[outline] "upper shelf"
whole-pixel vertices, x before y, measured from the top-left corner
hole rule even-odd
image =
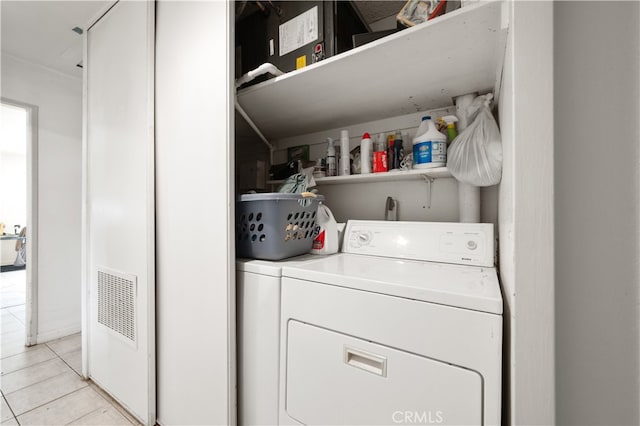
[[[354,124],[413,113],[452,104],[452,97],[472,92],[493,90],[500,78],[504,53],[505,32],[501,30],[501,16],[502,2],[492,1],[470,5],[423,24],[399,32],[303,68],[238,91],[237,100],[267,138],[275,140]]]
[[[445,178],[453,177],[446,167],[438,167],[427,169],[398,170],[387,172],[363,174],[358,174],[343,176],[338,176],[315,178],[316,183],[320,185],[346,184],[353,183],[393,182],[398,181]],[[275,180],[266,182],[269,184],[282,184],[285,180]]]

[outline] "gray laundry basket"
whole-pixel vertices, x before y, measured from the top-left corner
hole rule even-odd
[[[236,253],[238,257],[269,260],[279,260],[310,252],[313,242],[317,208],[319,203],[325,199],[321,196],[311,197],[304,197],[300,194],[273,193],[251,194],[241,195],[236,202]]]

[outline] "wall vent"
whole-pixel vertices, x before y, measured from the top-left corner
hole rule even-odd
[[[137,277],[133,275],[124,274],[100,268],[98,271],[98,323],[108,328],[129,341],[135,343],[137,338],[136,331],[136,293]]]

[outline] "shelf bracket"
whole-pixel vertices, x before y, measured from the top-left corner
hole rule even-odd
[[[427,175],[421,175],[423,179],[427,185],[427,191],[426,206],[423,206],[423,208],[427,208],[430,209],[431,207],[432,191],[432,185],[435,180],[435,179]]]

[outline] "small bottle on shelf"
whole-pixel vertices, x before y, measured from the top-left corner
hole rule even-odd
[[[393,151],[394,141],[395,136],[392,132],[392,134],[387,135],[387,146],[386,148],[387,152],[388,170],[391,170],[395,168],[394,165],[394,149]]]
[[[371,173],[372,146],[372,142],[369,133],[365,132],[362,137],[360,154],[361,164],[361,174],[366,174]]]
[[[341,130],[340,149],[340,175],[343,176],[350,175],[351,164],[350,160],[349,137],[348,130]]]
[[[337,176],[336,159],[336,154],[335,149],[334,142],[332,138],[327,138],[328,145],[327,150],[326,176]]]
[[[424,116],[413,141],[413,169],[420,169],[446,166],[446,161],[447,149],[446,145],[447,137],[438,131],[430,116]]]
[[[393,148],[393,163],[394,161],[393,169],[400,169],[402,160],[404,156],[403,139],[401,132],[397,131],[394,139]],[[390,170],[393,167],[389,166]]]

